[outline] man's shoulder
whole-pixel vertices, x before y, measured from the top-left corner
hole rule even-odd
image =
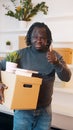
[[[18,49],[18,53],[21,53],[19,54],[24,53],[25,53],[29,51],[30,49],[30,47],[28,46],[26,47],[19,50]]]

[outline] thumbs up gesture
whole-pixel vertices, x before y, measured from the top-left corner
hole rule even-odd
[[[53,63],[51,64],[55,64],[58,60],[56,55],[54,51],[53,50],[53,46],[51,44],[48,50],[47,55],[48,62]]]

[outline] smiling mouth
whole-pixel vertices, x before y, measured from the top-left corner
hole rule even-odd
[[[42,46],[40,45],[36,45],[34,46],[38,49],[42,48]]]
[[[34,45],[37,47],[41,47],[41,45],[39,44]]]

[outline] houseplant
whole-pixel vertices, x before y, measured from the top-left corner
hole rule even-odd
[[[9,41],[6,41],[6,49],[9,50],[11,49],[11,41],[7,40]]]
[[[11,52],[13,53],[9,53],[6,57],[6,71],[14,73],[16,68],[17,68],[17,62],[20,58],[19,54],[16,52]]]
[[[15,51],[16,52],[9,53],[6,57],[6,61],[17,63],[18,59],[20,59],[20,58],[19,54]]]
[[[10,47],[11,43],[10,41],[6,41],[6,45],[9,45]]]
[[[42,13],[46,15],[48,10],[48,6],[45,5],[45,2],[38,3],[37,5],[33,6],[32,1],[30,0],[20,0],[20,4],[18,6],[15,2],[17,1],[15,0],[11,0],[11,2],[12,2],[14,6],[14,10],[11,10],[9,6],[7,6],[3,5],[7,11],[7,13],[5,15],[16,18],[17,19],[20,21],[22,20],[25,21],[31,21],[32,17],[36,15],[39,11],[44,12]]]

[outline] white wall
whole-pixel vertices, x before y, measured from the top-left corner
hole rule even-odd
[[[58,47],[66,47],[73,48],[73,0],[44,0],[49,7],[49,10],[47,15],[43,15],[40,11],[40,13],[38,13],[38,15],[33,18],[31,22],[29,22],[29,26],[34,22],[36,21],[45,22],[51,30],[52,31],[53,41],[54,42],[53,46]],[[6,11],[3,7],[2,5],[3,3],[7,5],[7,4],[12,6],[10,7],[13,8],[13,7],[10,3],[9,1],[11,0],[4,1],[6,0],[0,0],[0,21],[1,19],[0,24],[0,42],[1,46],[0,47],[0,51],[6,51],[5,44],[6,40],[11,40],[12,44],[12,49],[11,51],[18,49],[18,36],[20,35],[24,35],[24,32],[26,31],[23,31],[24,29],[21,31],[20,32],[19,24],[18,20],[15,19],[7,16],[5,15]],[[39,0],[35,1],[37,0],[32,0],[33,3],[36,4],[42,2],[42,0],[40,0],[40,2],[39,1]]]

